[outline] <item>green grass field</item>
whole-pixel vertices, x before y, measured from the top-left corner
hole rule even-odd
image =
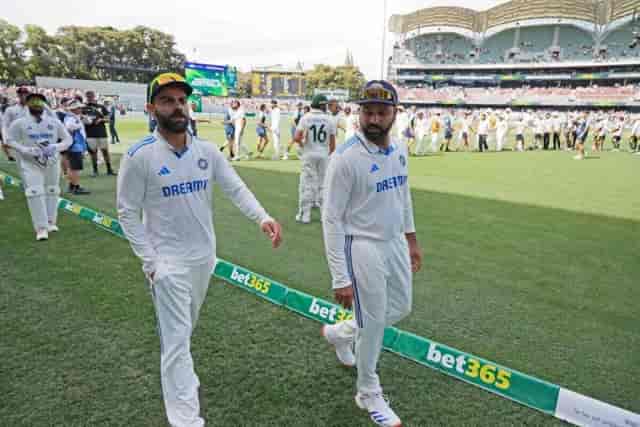
[[[578,163],[567,153],[546,152],[454,153],[410,160],[415,217],[424,253],[424,268],[414,279],[414,312],[399,327],[635,412],[640,412],[640,384],[637,379],[640,350],[640,288],[640,194],[638,190],[638,157],[623,153],[605,152]],[[45,243],[35,242],[23,195],[16,189],[5,188],[7,199],[1,203],[0,239],[0,320],[3,324],[0,424],[15,426],[65,425],[165,425],[160,391],[158,339],[155,334],[153,309],[138,262],[125,241],[67,214],[60,217],[61,232]],[[212,425],[314,425],[369,425],[366,416],[353,405],[354,373],[338,367],[333,354],[320,338],[317,324],[213,280],[193,341],[194,358],[200,379],[204,415]],[[271,214],[283,223],[285,243],[279,251],[272,251],[267,240],[221,195],[215,197],[219,255],[302,291],[328,299],[330,283],[318,220],[308,227],[295,223],[298,162],[249,161],[236,164],[237,169]],[[559,421],[386,353],[380,363],[380,376],[396,410],[408,426],[444,425],[457,426],[557,425]],[[115,216],[115,179],[83,177],[83,184],[94,193],[73,200]],[[121,137],[130,142],[146,134],[142,121],[120,121]],[[221,125],[201,125],[201,134],[220,143]],[[247,129],[249,147],[256,147],[252,125]],[[15,174],[12,164],[2,161],[0,169]],[[127,144],[119,144],[113,152],[123,152]]]

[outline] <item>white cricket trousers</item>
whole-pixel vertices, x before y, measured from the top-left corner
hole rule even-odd
[[[432,133],[431,136],[431,151],[434,152],[438,152],[438,146],[439,134],[437,133]]]
[[[410,313],[412,301],[412,276],[408,246],[404,234],[390,241],[380,241],[358,237],[346,236],[345,253],[349,272],[354,290],[354,309],[355,319],[339,323],[332,327],[339,339],[351,340],[355,339],[357,375],[357,390],[364,393],[380,393],[382,390],[376,368],[382,348],[385,328],[398,322]]]
[[[310,214],[311,209],[315,203],[321,207],[323,200],[323,194],[324,182],[329,159],[327,155],[302,155],[301,171],[299,185],[299,215],[303,217]]]
[[[151,291],[157,319],[157,327],[161,349],[161,382],[165,408],[169,424],[173,427],[204,427],[204,420],[200,415],[198,392],[199,380],[195,372],[190,347],[191,336],[197,322],[200,309],[204,301],[215,262],[213,261],[199,265],[178,265],[160,261],[151,286]]]
[[[57,220],[60,189],[59,183],[60,175],[60,163],[59,159],[51,160],[45,168],[27,160],[19,159],[19,164],[20,174],[23,180],[24,189],[34,229],[37,230],[47,228],[49,224],[56,225]]]
[[[496,151],[502,151],[505,143],[506,137],[506,133],[504,132],[497,132],[496,135]]]
[[[249,154],[249,149],[243,141],[243,131],[236,131],[234,135],[234,151],[236,158],[240,158],[247,159]],[[241,126],[237,126],[236,129],[241,129]]]
[[[273,145],[274,149],[274,153],[273,157],[279,159],[281,154],[280,139],[280,130],[278,129],[271,129],[272,135]]]
[[[426,150],[425,132],[418,132],[416,135],[416,141],[415,154],[418,155],[424,155]]]

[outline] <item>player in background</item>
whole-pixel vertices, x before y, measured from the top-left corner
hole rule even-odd
[[[230,160],[249,160],[251,153],[246,145],[243,141],[244,131],[247,123],[244,110],[239,100],[232,101],[231,119],[233,122],[235,131],[234,134],[234,150],[236,157]]]
[[[71,137],[62,124],[55,115],[44,113],[48,102],[42,94],[32,93],[27,96],[25,100],[28,113],[22,117],[15,120],[8,129],[6,144],[17,152],[20,174],[23,180],[27,202],[36,236],[37,241],[48,239],[48,232],[58,232],[57,220],[60,189],[59,185],[60,177],[60,162],[58,154],[68,149],[72,142]]]
[[[415,121],[415,135],[416,143],[414,152],[416,156],[424,156],[426,153],[426,137],[429,125],[428,120],[425,115],[424,111],[420,110],[417,114]]]
[[[27,114],[26,99],[30,92],[26,87],[21,86],[16,90],[18,101],[15,105],[7,107],[3,114],[2,129],[3,140],[6,142],[9,128],[13,122]],[[3,144],[2,149],[9,161],[16,161],[16,155],[7,144]]]
[[[444,132],[444,142],[440,146],[440,151],[450,152],[449,146],[450,147],[451,140],[453,136],[453,118],[450,112],[446,112],[442,120]]]
[[[593,140],[592,149],[593,152],[601,152],[606,140],[606,136],[608,131],[608,120],[605,114],[601,113],[596,120],[596,133]]]
[[[205,420],[201,417],[198,394],[199,380],[196,374],[191,353],[191,338],[205,298],[216,259],[216,239],[213,224],[212,187],[217,184],[228,198],[269,237],[274,248],[278,247],[281,239],[280,225],[269,216],[215,145],[191,135],[187,130],[189,121],[187,99],[193,90],[180,74],[164,73],[153,79],[147,87],[147,110],[156,117],[158,124],[156,131],[130,148],[123,161],[118,181],[117,202],[119,221],[133,251],[141,260],[150,288],[156,315],[160,345],[160,374],[166,414],[171,427],[203,427]]]
[[[256,129],[256,133],[258,138],[257,153],[257,158],[263,158],[264,151],[268,144],[269,140],[267,130],[267,109],[265,104],[261,104],[257,116]]]
[[[406,142],[408,147],[408,151],[411,152],[414,147],[415,149],[416,139],[416,132],[415,132],[417,112],[417,107],[414,105],[409,108],[407,112],[409,120],[409,124],[407,129],[405,132]]]
[[[585,155],[584,146],[586,142],[590,129],[591,125],[591,120],[587,112],[583,112],[581,117],[578,121],[576,132],[576,149],[577,153],[574,157],[575,160],[580,160],[584,159]]]
[[[614,146],[613,151],[620,152],[620,143],[622,138],[622,134],[625,126],[625,117],[621,115],[614,119],[612,126],[612,141]]]
[[[286,151],[283,156],[283,160],[288,160],[291,147],[296,144],[295,137],[295,133],[300,120],[304,115],[304,106],[302,102],[297,102],[297,108],[296,112],[293,116],[291,126],[291,140],[287,146]]]
[[[223,120],[223,124],[225,135],[225,142],[220,149],[221,153],[227,147],[229,151],[229,158],[231,159],[235,158],[234,141],[235,143],[235,125],[232,116],[233,112],[232,105],[234,105],[234,101],[232,100],[230,105],[225,108],[224,116]]]
[[[439,110],[436,114],[432,114],[430,121],[431,148],[431,151],[434,153],[438,152],[438,148],[439,134],[442,126],[441,121],[440,113]]]
[[[496,151],[502,151],[507,140],[507,135],[509,128],[509,124],[505,114],[497,113],[496,134]]]
[[[407,136],[410,123],[409,116],[404,107],[402,106],[398,106],[397,111],[397,116],[394,127],[394,132],[397,140],[404,144],[407,144],[408,140]]]
[[[640,151],[640,117],[636,116],[631,127],[630,135],[629,140],[629,149],[632,153],[637,150]]]
[[[544,120],[540,114],[536,114],[534,117],[534,145],[535,149],[542,149],[544,130]]]
[[[461,128],[459,137],[463,147],[465,151],[469,151],[470,147],[469,139],[470,139],[472,127],[472,119],[470,111],[465,111],[462,120],[461,124]],[[458,147],[461,146],[459,142]],[[455,149],[458,150],[458,148]]]
[[[517,118],[515,126],[515,147],[516,151],[524,152],[526,148],[525,145],[525,140],[524,136],[526,125],[523,116],[519,115]]]
[[[411,311],[412,289],[412,274],[420,270],[422,257],[415,230],[411,197],[408,181],[408,151],[406,145],[399,143],[390,135],[396,115],[397,93],[390,83],[380,80],[367,82],[362,92],[360,116],[361,132],[341,146],[331,157],[326,179],[326,196],[322,217],[325,246],[335,299],[346,308],[353,308],[355,319],[322,327],[322,334],[335,348],[339,361],[346,366],[357,366],[357,391],[355,400],[358,407],[367,411],[372,421],[378,425],[388,427],[400,427],[401,421],[384,397],[379,377],[376,371],[382,347],[385,328],[403,319]],[[355,355],[352,349],[355,340]]]
[[[350,106],[346,106],[344,110],[345,133],[344,142],[345,142],[352,138],[356,133],[359,129],[358,120],[358,115],[352,112],[352,108]]]
[[[487,141],[489,133],[489,122],[486,113],[482,112],[480,118],[477,129],[478,148],[479,152],[488,151],[489,147]]]
[[[281,112],[276,99],[271,101],[271,114],[270,127],[272,135],[273,145],[274,149],[274,153],[271,160],[279,160],[281,155],[280,136],[280,128]]]
[[[296,130],[295,141],[301,145],[301,171],[299,185],[299,208],[295,220],[307,225],[311,220],[311,210],[315,203],[321,207],[323,202],[323,188],[329,156],[335,151],[336,139],[336,130],[334,122],[327,113],[327,105],[328,101],[325,95],[318,94],[313,97],[311,105],[311,112],[302,117]]]

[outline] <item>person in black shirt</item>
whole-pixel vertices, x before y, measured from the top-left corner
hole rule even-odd
[[[115,176],[116,174],[113,170],[111,164],[108,146],[108,138],[106,124],[109,119],[109,112],[104,105],[97,103],[96,96],[94,91],[86,91],[87,102],[82,114],[88,118],[88,122],[85,127],[88,149],[92,161],[93,171],[92,177],[98,176],[98,149],[101,151],[107,168],[107,175]]]
[[[105,101],[105,106],[109,112],[109,133],[111,137],[111,144],[121,143],[115,126],[117,111],[115,104],[110,100]]]

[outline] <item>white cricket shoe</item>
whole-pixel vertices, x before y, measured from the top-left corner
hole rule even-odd
[[[48,227],[48,232],[58,232],[59,230],[59,228],[54,224],[49,224]]]
[[[572,158],[575,160],[582,160],[585,158],[581,155],[577,155]]]
[[[4,196],[3,191],[1,186],[0,188],[0,200],[4,200]]]
[[[48,230],[43,228],[38,230],[36,236],[36,240],[39,241],[48,240]]]
[[[400,419],[390,407],[387,400],[383,396],[381,393],[364,393],[358,392],[355,397],[356,404],[360,409],[367,410],[371,419],[375,424],[386,427],[401,427],[402,423]]]
[[[341,339],[335,335],[335,325],[324,325],[321,329],[321,333],[328,343],[335,347],[335,352],[338,359],[341,364],[347,367],[355,367],[356,363],[355,355],[353,349],[353,344],[352,340]]]

